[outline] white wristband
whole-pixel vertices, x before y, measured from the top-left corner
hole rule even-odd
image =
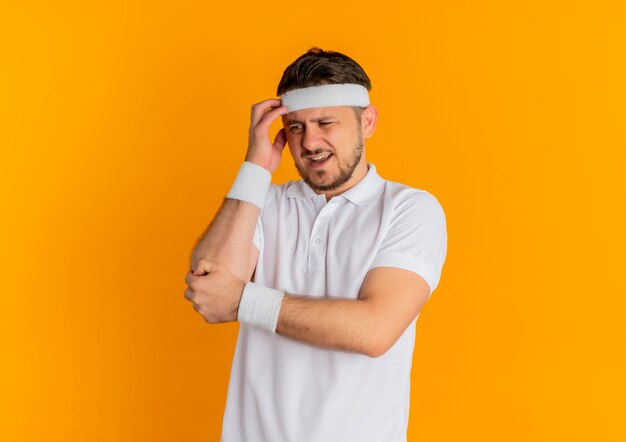
[[[226,198],[235,199],[251,203],[262,210],[264,204],[271,180],[271,173],[263,167],[253,163],[245,161],[241,166],[234,182]]]
[[[279,313],[284,295],[284,293],[280,291],[258,285],[252,282],[248,282],[244,287],[243,293],[240,301],[237,319],[241,322],[262,327],[274,333],[276,332]]]

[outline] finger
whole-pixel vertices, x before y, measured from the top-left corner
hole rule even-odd
[[[281,104],[281,99],[268,99],[263,101],[262,101],[253,105],[251,111],[251,126],[254,127],[256,126],[266,111],[273,108],[279,107]]]
[[[286,106],[282,106],[278,105],[270,108],[267,108],[266,111],[259,115],[255,120],[251,122],[250,129],[252,131],[260,129],[261,130],[267,130],[263,127],[267,127],[280,115],[285,114],[289,111]]]
[[[192,303],[193,308],[196,312],[200,312],[199,311],[200,308],[198,304],[194,303]]]
[[[275,120],[280,116],[288,113],[288,108],[285,106],[281,106],[274,109],[264,114],[258,124],[254,127],[255,131],[263,133],[267,133],[271,124]]]
[[[198,263],[197,267],[194,272],[194,275],[198,276],[210,273],[214,268],[216,264],[212,262],[205,259],[201,259]]]
[[[281,151],[283,150],[285,146],[287,141],[285,129],[283,128],[281,129],[280,129],[275,138],[273,143],[274,147],[275,148]]]
[[[187,300],[192,301],[194,300],[195,294],[192,290],[188,289],[184,291],[184,296]]]
[[[185,282],[187,286],[191,286],[196,277],[191,270],[187,272],[185,276]]]

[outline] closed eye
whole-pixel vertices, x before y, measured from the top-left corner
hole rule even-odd
[[[288,132],[293,134],[302,133],[304,130],[304,125],[302,124],[293,124],[289,126],[288,125],[287,130]],[[335,123],[334,121],[318,121],[318,125],[321,126],[327,126],[331,125]]]

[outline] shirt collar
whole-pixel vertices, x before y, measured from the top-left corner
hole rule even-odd
[[[374,204],[384,191],[385,180],[377,174],[375,165],[371,163],[367,163],[368,171],[365,177],[350,189],[338,195],[347,199],[357,205],[365,205]],[[305,199],[318,196],[309,185],[301,179],[292,183],[286,190],[286,197],[290,198]]]

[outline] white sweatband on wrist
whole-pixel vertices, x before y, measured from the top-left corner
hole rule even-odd
[[[276,331],[279,313],[282,302],[284,296],[284,292],[261,286],[252,282],[248,282],[244,287],[238,310],[237,318],[240,322],[258,326],[275,333]]]
[[[245,161],[241,166],[234,182],[226,198],[235,199],[251,203],[262,210],[271,181],[271,173],[266,169],[254,163]]]
[[[315,86],[291,90],[281,95],[281,102],[282,106],[287,106],[289,112],[310,108],[340,106],[349,106],[366,107],[370,104],[368,91],[367,88],[359,84],[324,84],[326,85]]]

